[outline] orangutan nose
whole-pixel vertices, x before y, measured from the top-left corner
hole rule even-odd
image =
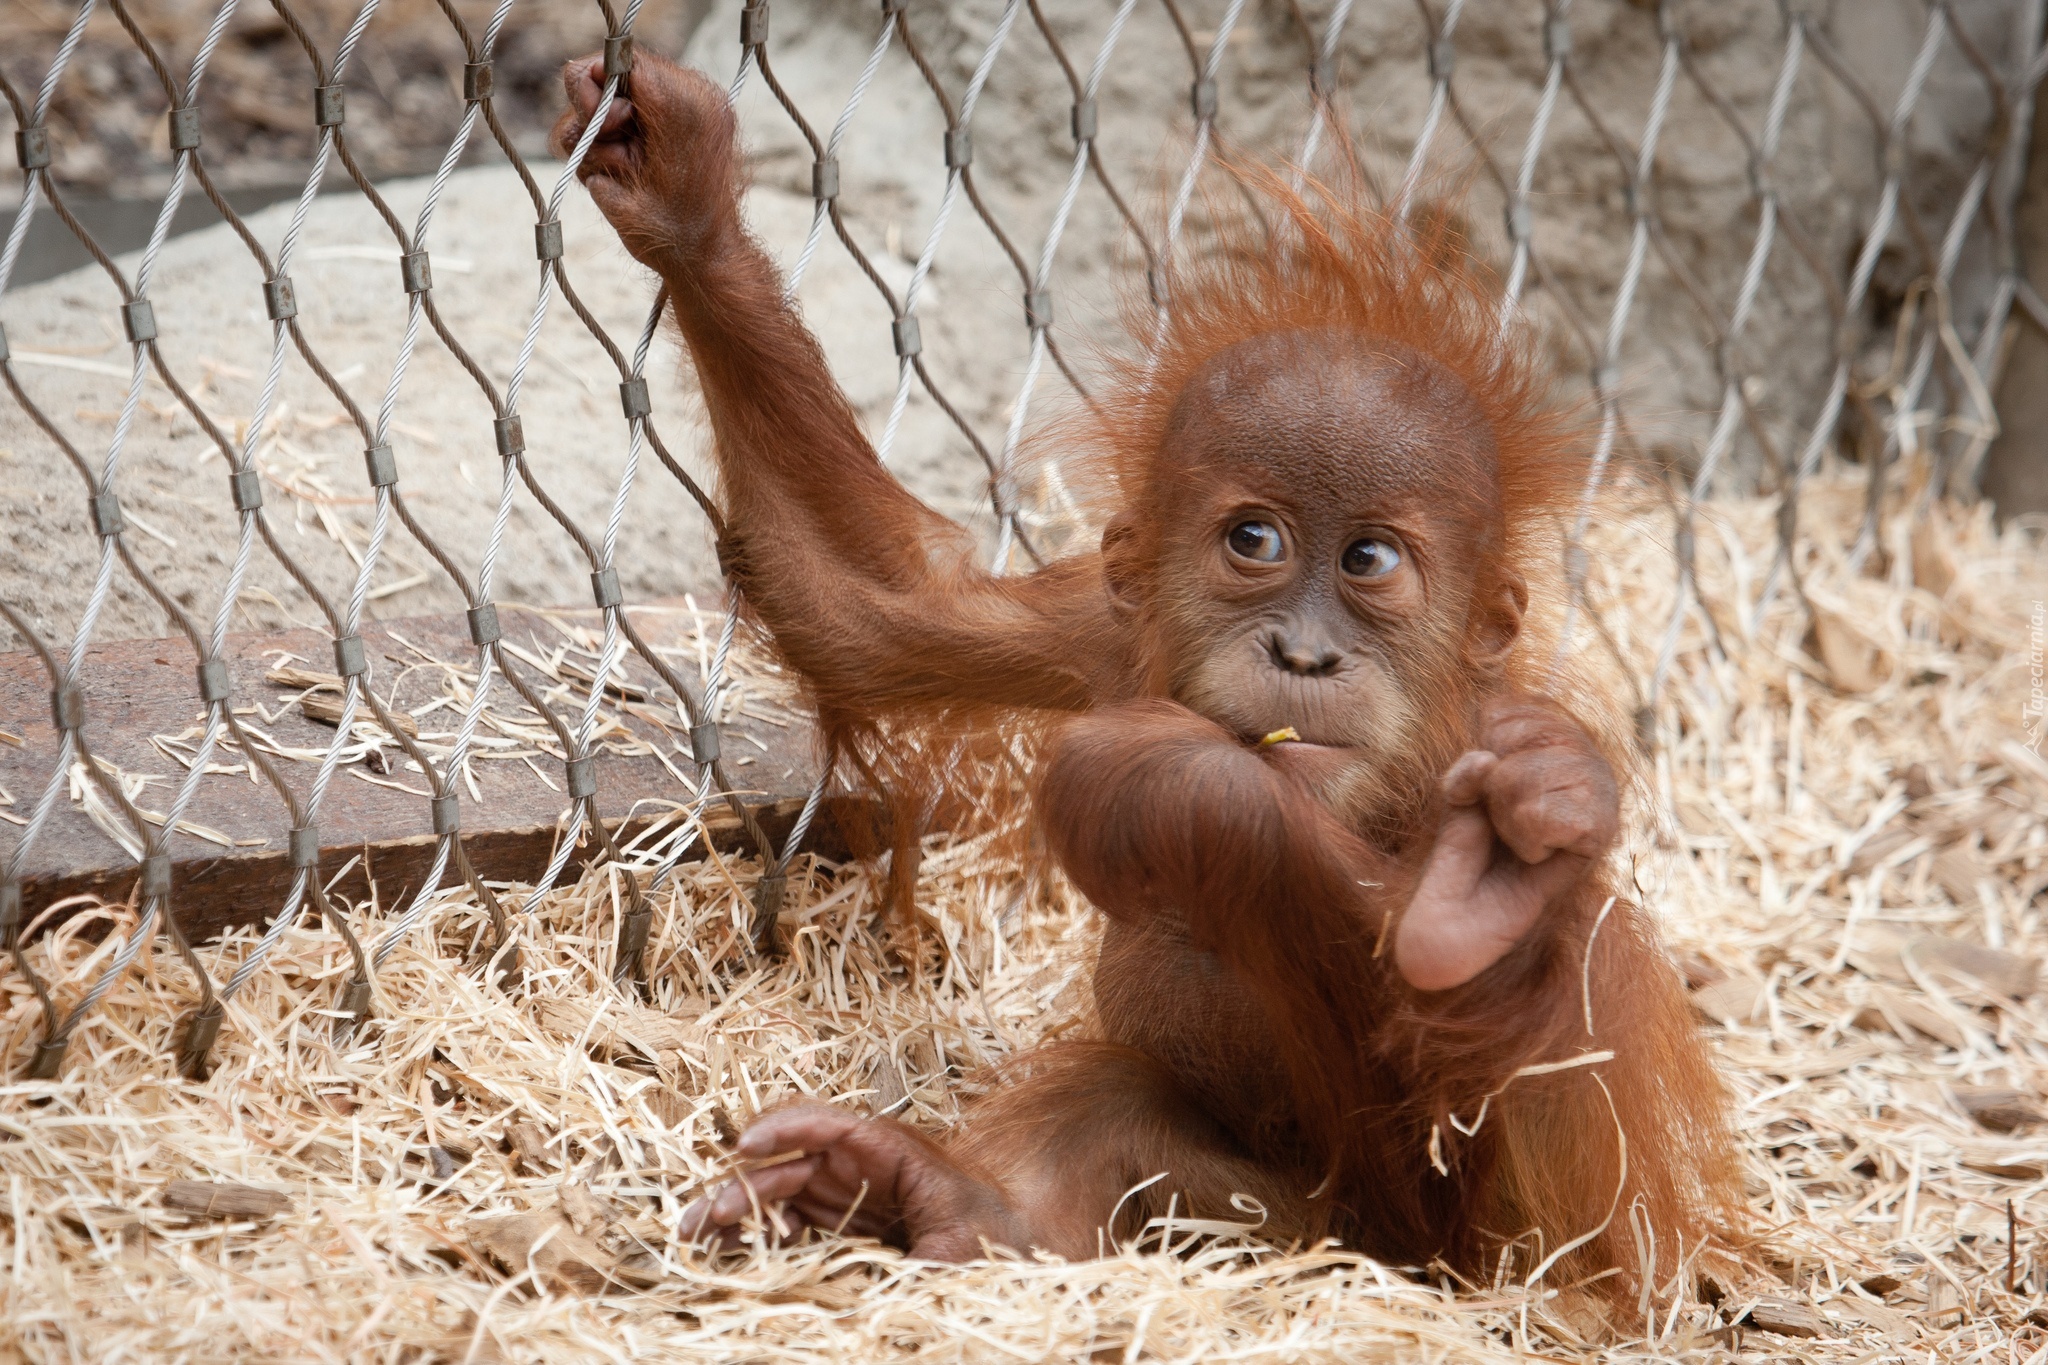
[[[1286,672],[1305,677],[1325,676],[1335,671],[1342,659],[1341,651],[1319,631],[1296,624],[1290,624],[1275,629],[1269,637],[1268,649],[1275,666]]]

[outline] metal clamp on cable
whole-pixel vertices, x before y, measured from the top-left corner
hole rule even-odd
[[[964,127],[954,127],[946,130],[943,141],[944,163],[949,170],[962,170],[970,166],[973,158],[971,131]]]
[[[452,794],[446,794],[432,799],[430,803],[433,832],[438,836],[456,834],[460,828],[459,807],[458,798]]]
[[[1093,141],[1097,135],[1098,127],[1097,105],[1093,98],[1085,98],[1074,103],[1070,110],[1070,128],[1074,141],[1078,144]]]
[[[779,870],[772,873],[764,873],[757,883],[753,899],[755,912],[753,936],[756,949],[763,953],[772,953],[776,947],[774,929],[785,899],[786,881],[785,873]]]
[[[501,457],[508,460],[516,458],[524,453],[523,423],[518,414],[494,419],[493,427],[497,450]]]
[[[721,757],[722,749],[719,727],[715,721],[707,718],[698,722],[690,728],[692,759],[700,766],[708,766],[717,763]]]
[[[1527,203],[1517,203],[1508,207],[1504,215],[1505,226],[1511,240],[1518,243],[1529,240],[1532,230],[1532,215]]]
[[[1325,97],[1335,94],[1337,89],[1336,70],[1336,61],[1334,57],[1326,58],[1318,57],[1309,64],[1309,82],[1312,95],[1318,97]]]
[[[373,488],[389,488],[399,481],[393,450],[388,443],[380,443],[365,450],[365,461],[370,483]]]
[[[400,263],[402,284],[405,292],[409,295],[428,293],[432,287],[431,269],[428,253],[424,250],[415,250],[401,255]]]
[[[201,131],[198,108],[187,106],[170,110],[168,116],[169,149],[176,153],[197,150],[201,145]]]
[[[643,975],[645,950],[650,936],[652,913],[649,909],[639,909],[628,914],[621,920],[614,975],[614,981],[639,980]]]
[[[96,494],[89,501],[90,516],[96,536],[103,538],[119,536],[125,530],[125,522],[117,495],[111,492]]]
[[[586,756],[569,760],[565,764],[568,793],[573,800],[582,800],[594,796],[596,789],[594,758]]]
[[[743,8],[740,17],[740,42],[743,48],[751,49],[765,45],[769,35],[769,9],[767,3],[750,3]]]
[[[361,677],[367,673],[367,661],[364,641],[360,635],[349,635],[336,638],[333,648],[338,674],[344,679]]]
[[[10,356],[4,325],[0,325],[0,362],[5,362],[9,360]]]
[[[1569,19],[1560,13],[1549,16],[1545,21],[1543,31],[1543,45],[1546,61],[1554,63],[1568,60],[1572,50],[1572,35]]]
[[[1752,194],[1760,201],[1770,200],[1776,198],[1776,188],[1768,170],[1759,157],[1752,156],[1749,161],[1747,175]]]
[[[1887,132],[1881,152],[1881,165],[1884,178],[1888,181],[1898,180],[1904,175],[1906,168],[1907,147],[1902,139]]]
[[[1195,81],[1191,88],[1190,98],[1193,115],[1198,122],[1206,122],[1213,119],[1217,112],[1219,104],[1218,86],[1214,80],[1205,78]]]
[[[607,35],[603,45],[603,74],[605,81],[625,81],[631,71],[633,59],[633,41],[630,34]]]
[[[291,828],[288,834],[288,863],[294,869],[312,869],[318,865],[320,846],[318,827],[315,823]]]
[[[340,127],[345,121],[344,87],[337,84],[314,87],[314,106],[316,126],[321,128]]]
[[[203,702],[210,705],[227,700],[230,690],[230,673],[225,660],[213,658],[204,661],[198,665],[197,672],[198,689]]]
[[[345,1032],[356,1023],[369,1016],[373,1000],[372,982],[365,978],[351,981],[345,988],[337,1008],[344,1018],[337,1020],[337,1031]]]
[[[1563,558],[1565,576],[1574,593],[1582,592],[1589,573],[1589,554],[1583,544],[1572,542],[1565,547]]]
[[[67,684],[53,690],[51,694],[53,723],[60,733],[78,730],[84,724],[85,712],[83,692],[76,684]]]
[[[1456,56],[1454,44],[1448,36],[1436,39],[1429,48],[1429,70],[1433,80],[1443,82],[1450,80],[1455,70]]]
[[[636,376],[621,383],[619,387],[624,416],[630,421],[646,417],[652,412],[648,383],[644,376]]]
[[[836,199],[840,191],[840,171],[837,159],[828,157],[815,161],[812,170],[812,195],[815,201],[828,202]]]
[[[496,643],[502,638],[502,631],[495,603],[486,602],[467,610],[465,614],[473,643],[481,649]]]
[[[23,171],[28,172],[47,168],[51,163],[52,157],[47,127],[39,124],[18,129],[15,135],[18,163]]]
[[[535,225],[536,257],[543,262],[558,260],[564,255],[562,223],[557,219],[551,219]]]
[[[493,65],[490,61],[465,63],[463,70],[463,96],[466,103],[476,103],[490,99],[494,92],[494,76]]]
[[[607,610],[619,606],[623,600],[621,587],[616,568],[609,565],[591,575],[593,594],[597,607]]]
[[[263,507],[263,500],[260,475],[255,469],[237,470],[230,475],[229,483],[233,504],[237,511],[245,513],[255,511]]]
[[[910,359],[920,354],[922,349],[919,322],[915,315],[906,315],[892,321],[891,330],[895,353],[900,359]]]
[[[487,960],[485,979],[487,985],[494,985],[502,991],[512,991],[523,981],[523,965],[517,941],[507,939],[492,950]]]
[[[1052,324],[1052,295],[1050,289],[1038,289],[1027,292],[1024,298],[1027,327],[1034,332],[1049,329]]]
[[[37,1046],[29,1070],[30,1080],[54,1080],[59,1077],[68,1046],[68,1036],[46,1040]]]
[[[122,322],[128,338],[133,344],[155,340],[159,335],[151,303],[146,299],[137,299],[121,305]]]
[[[163,899],[169,896],[172,888],[172,863],[168,853],[157,852],[143,859],[140,866],[139,885],[141,897],[144,902]]]
[[[293,283],[289,275],[280,275],[265,282],[263,288],[267,317],[274,322],[287,321],[297,316],[297,308]]]
[[[22,906],[22,890],[18,881],[9,880],[0,883],[0,947],[11,947],[20,918]]]
[[[224,1008],[217,1000],[207,1009],[189,1015],[178,1050],[179,1071],[190,1080],[205,1080],[210,1072],[210,1053],[217,1040],[224,1018]]]

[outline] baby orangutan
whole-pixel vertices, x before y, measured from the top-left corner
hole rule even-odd
[[[1520,644],[1531,543],[1583,477],[1574,430],[1547,409],[1532,344],[1497,325],[1497,306],[1451,235],[1268,192],[1289,244],[1223,252],[1174,276],[1172,311],[1153,356],[1100,398],[1116,512],[1095,551],[1016,577],[989,574],[965,531],[917,501],[880,464],[740,212],[735,123],[722,91],[701,76],[642,53],[581,169],[585,184],[630,251],[663,278],[710,412],[728,527],[722,551],[749,604],[814,696],[828,740],[961,715],[1050,717],[1034,810],[1053,858],[1107,919],[1093,981],[1101,1037],[1027,1053],[945,1141],[828,1103],[795,1103],[759,1116],[738,1141],[744,1157],[791,1156],[691,1206],[684,1231],[732,1237],[758,1207],[776,1206],[780,1230],[843,1228],[946,1261],[1004,1248],[1089,1258],[1163,1213],[1261,1224],[1276,1241],[1331,1236],[1382,1259],[1474,1271],[1513,1242],[1520,1271],[1567,1250],[1566,1271],[1619,1289],[1670,1270],[1723,1228],[1732,1176],[1721,1089],[1649,922],[1605,866],[1618,826],[1618,780],[1601,746],[1562,703],[1535,692]],[[573,143],[600,102],[601,63],[572,63],[558,144]]]

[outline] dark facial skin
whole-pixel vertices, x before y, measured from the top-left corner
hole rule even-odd
[[[1265,335],[1229,348],[1194,376],[1176,405],[1163,450],[1177,476],[1163,479],[1154,512],[1163,530],[1153,598],[1144,604],[1172,670],[1172,697],[1248,740],[1292,727],[1303,741],[1385,755],[1407,752],[1439,681],[1455,670],[1491,669],[1512,642],[1519,619],[1519,580],[1485,582],[1477,567],[1499,538],[1496,461],[1490,432],[1464,386],[1439,363],[1397,344],[1320,333]],[[1120,537],[1113,527],[1105,546],[1114,558]]]

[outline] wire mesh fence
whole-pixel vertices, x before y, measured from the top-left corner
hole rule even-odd
[[[380,37],[378,0],[367,0],[330,34],[288,0],[269,5],[290,36],[312,150],[290,210],[255,220],[236,212],[212,163],[201,99],[242,0],[167,42],[131,0],[84,0],[32,86],[6,83],[23,196],[0,258],[0,326],[8,320],[8,282],[37,215],[54,215],[92,255],[102,282],[72,320],[86,342],[118,329],[111,421],[66,415],[0,332],[0,374],[21,416],[76,472],[92,544],[74,612],[50,613],[0,595],[0,618],[47,672],[58,753],[36,788],[0,797],[0,933],[42,1013],[34,1076],[58,1075],[73,1033],[160,935],[181,957],[194,986],[178,1064],[199,1074],[232,1000],[292,923],[315,912],[345,941],[355,967],[335,1007],[345,1026],[369,1010],[376,969],[455,894],[474,895],[495,927],[485,972],[516,982],[521,917],[562,878],[581,838],[596,858],[632,861],[615,960],[621,983],[641,974],[653,891],[698,841],[707,808],[728,809],[765,867],[754,893],[754,945],[763,951],[829,770],[784,838],[770,838],[721,751],[719,715],[742,605],[729,590],[704,668],[687,670],[629,612],[621,528],[652,487],[680,488],[715,533],[721,516],[673,413],[656,411],[650,379],[663,303],[653,296],[636,331],[614,337],[571,281],[568,224],[589,132],[561,163],[536,162],[507,128],[493,66],[522,6],[435,2],[463,54],[455,135],[404,215],[352,147],[351,106]],[[1907,487],[1915,506],[1970,484],[1998,425],[1991,395],[2016,314],[2048,326],[2048,310],[2021,274],[2013,214],[2043,62],[2039,0],[1965,15],[1951,2],[1894,6],[1914,31],[1860,66],[1842,6],[1595,3],[1591,0],[1247,5],[1246,0],[1003,0],[950,8],[880,0],[850,43],[843,14],[789,42],[790,2],[714,11],[692,50],[722,60],[765,172],[809,189],[809,218],[786,258],[791,296],[833,255],[858,270],[872,349],[891,359],[871,433],[885,463],[952,460],[982,492],[988,561],[1000,572],[1028,572],[1072,509],[1054,463],[1024,471],[1018,452],[1049,412],[1092,399],[1080,352],[1102,341],[1088,299],[1123,279],[1165,313],[1175,254],[1197,250],[1235,162],[1275,156],[1310,176],[1352,155],[1397,218],[1454,180],[1478,243],[1500,261],[1502,327],[1530,316],[1598,417],[1589,480],[1563,542],[1568,608],[1560,648],[1616,653],[1646,747],[1663,739],[1661,700],[1687,632],[1734,651],[1803,600],[1800,488],[1846,445],[1870,482],[1855,560],[1884,557],[1886,498]],[[117,260],[73,210],[50,128],[70,63],[111,22],[152,73],[171,173],[146,247]],[[184,642],[202,721],[185,737],[169,803],[155,812],[93,748],[104,732],[86,656],[120,595],[153,601]],[[180,931],[173,852],[202,783],[261,781],[292,875],[258,942],[227,969]],[[136,871],[137,921],[92,980],[53,992],[25,954],[25,861],[65,801],[95,805]],[[339,771],[364,757],[357,722],[374,725],[423,781],[416,826],[436,839],[431,869],[367,942],[329,897],[319,820]],[[278,570],[316,611],[332,657],[335,741],[288,756],[254,730],[223,655],[255,575]],[[538,728],[569,808],[546,871],[514,901],[477,874],[463,831],[466,781],[496,698],[511,695]],[[449,731],[430,739],[397,707],[364,642],[383,565],[399,544],[418,550],[463,609],[474,658]],[[1588,600],[1584,535],[1607,485],[1623,477],[1668,494],[1678,603],[1647,669],[1622,660]],[[337,180],[387,236],[395,346],[382,375],[332,362],[322,317],[295,288],[309,214]],[[266,496],[287,380],[313,383],[336,404],[362,453],[351,490],[368,523],[344,566],[308,559]],[[526,294],[489,301],[514,343],[482,342],[439,303],[437,211],[465,164],[501,159],[534,244]],[[266,359],[235,406],[209,385],[211,329],[157,308],[151,284],[187,192],[205,195],[238,240],[246,268],[217,287],[242,291]],[[521,552],[514,514],[539,513],[575,546],[598,615],[587,688],[566,695],[506,638],[499,585]],[[654,852],[622,849],[596,804],[607,687],[631,663],[658,681],[681,824]],[[621,451],[606,497],[575,503],[592,469],[578,446],[529,444],[523,403],[550,318],[566,308],[613,376],[617,408],[583,438]],[[423,355],[439,351],[480,403],[471,442],[498,462],[483,516],[431,528],[408,501],[407,472],[431,458],[403,414],[451,398],[416,382]],[[123,476],[158,409],[178,412],[225,471],[213,492],[229,532],[203,547],[149,530]],[[1705,603],[1695,577],[1697,506],[1731,482],[1780,495],[1777,561],[1738,601]],[[896,142],[932,188],[905,239],[858,216],[879,149]],[[638,3],[599,0],[607,104],[630,86]],[[963,238],[973,238],[996,274],[939,290]],[[1945,104],[1938,158],[1914,140],[1933,90]],[[1739,187],[1708,215],[1698,158]],[[1037,135],[988,137],[990,106]],[[1824,188],[1811,179],[1816,158],[1855,167]],[[817,86],[846,92],[836,106],[804,104]],[[10,537],[31,535],[27,511],[8,514]],[[1650,373],[1673,386],[1642,402]]]

